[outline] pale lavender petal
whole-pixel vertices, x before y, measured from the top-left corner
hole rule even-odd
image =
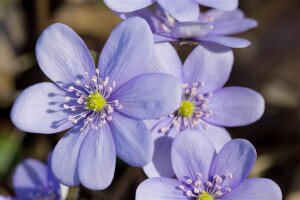
[[[176,38],[173,38],[169,35],[155,34],[154,32],[154,42],[157,43],[170,42],[175,41],[173,42],[178,41],[180,40]]]
[[[207,129],[206,127],[205,129],[202,125],[198,125],[194,128],[197,130],[205,134],[210,140],[218,153],[224,145],[231,140],[231,136],[230,135],[225,128],[209,124]]]
[[[110,99],[117,99],[123,108],[117,111],[127,115],[139,119],[153,119],[168,115],[176,110],[180,106],[182,91],[180,83],[176,78],[166,74],[156,73],[150,73],[146,74],[140,75],[130,80],[123,85],[116,91],[111,95]]]
[[[173,76],[179,80],[181,83],[182,81],[182,63],[174,47],[169,43],[159,43],[154,45],[154,52],[152,60],[150,67],[153,72],[161,73],[165,73]]]
[[[43,196],[46,196],[48,192],[47,189],[48,182],[47,177],[47,166],[39,161],[37,160],[31,159],[27,159],[18,165],[14,173],[13,178],[13,186],[17,197],[21,199],[27,200],[28,199],[32,199],[31,195],[35,196],[38,193]]]
[[[190,22],[179,22],[177,23],[176,23],[170,34],[171,34],[171,36],[175,38],[188,39],[198,37],[202,37],[204,36],[213,29],[213,27],[212,25],[208,23]]]
[[[186,1],[178,0],[157,0],[157,1],[162,8],[168,13],[172,16],[179,21],[193,21],[197,19],[198,19],[200,12],[199,7],[196,1],[194,0],[184,0]]]
[[[234,58],[233,53],[231,49],[218,44],[208,43],[203,43],[202,45],[198,45],[187,58],[183,66],[183,74],[185,83],[188,83],[190,87],[194,83],[199,83],[203,81],[204,85],[199,91],[202,93],[206,93],[222,87],[228,79],[232,68]]]
[[[119,16],[120,17],[125,20],[131,17],[140,17],[146,20],[152,31],[155,32],[157,29],[158,31],[159,26],[161,23],[161,22],[155,15],[154,11],[148,8],[145,8],[143,9],[128,13],[117,13]]]
[[[202,5],[214,8],[221,10],[230,11],[235,10],[238,6],[238,0],[195,0],[201,5]]]
[[[279,187],[276,183],[269,179],[261,178],[249,178],[251,179],[247,179],[244,181],[236,188],[226,195],[222,196],[221,200],[234,200],[238,199],[247,200],[282,200],[282,193]]]
[[[244,18],[244,13],[239,9],[237,9],[233,11],[227,12],[229,11],[225,11],[214,9],[210,9],[210,10],[203,12],[201,12],[200,17],[200,21],[204,21],[208,20],[213,23],[217,23],[227,21],[234,20],[238,20]]]
[[[234,37],[225,36],[213,35],[206,35],[206,36],[199,38],[197,38],[197,40],[202,41],[217,43],[228,47],[235,48],[243,48],[248,46],[252,43],[250,41],[245,39]]]
[[[142,74],[147,73],[148,68],[153,54],[153,35],[151,31],[149,26],[146,21],[138,17],[132,17],[120,23],[112,32],[101,53],[98,65],[100,72],[100,77],[104,78],[108,76],[111,80],[116,82],[116,87],[120,86],[127,81],[136,76]]]
[[[214,161],[213,161],[211,169],[209,174],[211,178],[216,175],[223,177],[227,177],[232,176],[232,178],[224,180],[223,184],[222,184],[224,188],[231,188],[232,190],[240,184],[248,175],[254,164],[256,160],[256,153],[255,149],[252,144],[248,141],[243,139],[234,139],[226,144],[217,155]]]
[[[186,200],[190,200],[190,198],[185,195],[178,187],[182,184],[181,182],[175,179],[166,178],[162,178],[156,177],[157,178],[152,178],[148,179],[141,183],[137,189],[136,194],[136,200],[172,200],[176,199]]]
[[[96,130],[92,128],[90,128],[81,146],[78,161],[78,167],[79,177],[82,185],[89,189],[94,190],[100,190],[104,189],[110,185],[112,181],[114,174],[116,162],[116,154],[115,145],[108,125],[104,125]]]
[[[193,180],[197,180],[197,174],[200,173],[202,174],[201,180],[204,181],[208,180],[209,171],[213,160],[216,155],[216,151],[213,145],[207,136],[198,131],[192,130],[187,130],[178,134],[175,138],[172,147],[171,154],[173,169],[175,173],[179,180],[185,180],[186,176]]]
[[[81,125],[74,127],[65,134],[59,141],[55,147],[54,151],[53,151],[51,167],[54,174],[62,184],[69,186],[75,186],[80,184],[80,181],[78,173],[78,158],[81,145],[86,135],[88,130],[87,128],[80,132]]]
[[[213,93],[212,97],[209,98],[208,109],[212,110],[212,115],[204,120],[210,123],[215,124],[222,126],[232,127],[233,126],[241,126],[249,124],[254,122],[258,120],[263,114],[265,106],[264,100],[262,96],[258,93],[253,90],[247,88],[239,87],[226,87],[218,90]]]
[[[172,177],[175,175],[172,167],[171,154],[171,149],[174,137],[177,135],[177,130],[173,127],[167,134],[163,133],[160,133],[158,129],[168,125],[172,121],[169,119],[165,119],[165,120],[161,122],[152,130],[151,131],[152,139],[154,142],[154,151],[152,159],[143,169],[144,169],[144,171],[148,177]]]
[[[243,18],[245,19],[237,20],[232,20],[224,22],[219,23],[215,25],[214,24],[214,28],[208,33],[211,35],[226,35],[237,34],[251,29],[257,26],[258,24],[256,20],[248,18]]]
[[[144,8],[154,3],[157,0],[104,0],[104,3],[112,10],[119,12],[130,12],[138,10],[142,8]]]
[[[42,70],[50,79],[59,84],[67,84],[74,83],[79,77],[84,75],[84,72],[88,72],[90,74],[94,74],[95,70],[94,63],[89,51],[87,47],[80,37],[69,27],[62,24],[57,23],[50,26],[42,33],[37,42],[36,47],[36,55],[39,65]]]
[[[45,83],[47,82],[34,85],[24,90],[19,96],[16,100],[11,111],[11,119],[15,126],[24,131],[36,133],[54,133],[62,131],[68,129],[74,125],[68,120],[68,114],[63,107],[63,105],[65,102],[66,92],[61,89],[53,83]]]
[[[130,118],[115,112],[111,114],[113,120],[109,124],[110,128],[116,147],[117,155],[123,160],[127,163],[133,166],[140,167],[145,166],[150,160],[152,158],[154,145],[152,140],[148,129],[142,121]]]

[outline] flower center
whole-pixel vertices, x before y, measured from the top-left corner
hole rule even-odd
[[[106,105],[106,99],[104,98],[103,97],[99,92],[93,92],[95,93],[91,93],[88,97],[87,99],[86,106],[87,108],[94,111],[95,112],[97,112],[103,109]]]
[[[182,101],[180,107],[178,111],[179,115],[181,115],[183,117],[188,117],[192,116],[195,108],[195,106],[193,102],[187,100],[183,100],[185,101]]]
[[[204,192],[198,196],[197,200],[214,200],[212,196],[205,192]]]
[[[196,200],[211,200],[220,199],[218,198],[230,192],[231,192],[231,188],[227,187],[228,181],[232,180],[232,174],[225,175],[219,176],[220,175],[215,175],[207,181],[203,181],[201,173],[197,173],[196,176],[197,178],[193,180],[187,177],[185,181],[182,181],[182,185],[181,185],[176,188],[182,191],[183,191],[186,196]]]
[[[167,117],[172,119],[167,125],[159,129],[159,133],[168,134],[171,129],[176,127],[177,132],[188,129],[194,129],[198,124],[202,124],[204,129],[206,130],[209,128],[209,124],[204,119],[209,117],[213,114],[212,110],[208,108],[209,99],[214,94],[211,92],[201,94],[199,90],[204,86],[205,82],[198,82],[200,83],[195,82],[189,87],[188,83],[182,84],[183,94],[182,101],[180,107],[174,112]]]
[[[96,74],[90,76],[87,71],[83,75],[81,79],[76,80],[74,84],[66,88],[70,95],[65,97],[65,102],[69,102],[63,105],[64,109],[73,112],[67,119],[71,121],[76,124],[79,120],[83,120],[83,125],[81,131],[85,129],[85,127],[90,127],[94,129],[97,129],[103,125],[108,121],[111,121],[112,119],[111,113],[113,113],[115,109],[122,109],[123,106],[119,103],[118,99],[111,99],[110,94],[111,96],[112,92],[116,85],[115,81],[111,81],[108,76],[104,79],[99,76],[99,71],[100,70],[96,69]]]

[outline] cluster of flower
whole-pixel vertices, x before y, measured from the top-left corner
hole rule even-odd
[[[17,197],[21,199],[34,199],[38,198],[57,199],[63,198],[60,183],[67,186],[75,186],[80,184],[92,190],[104,189],[110,185],[113,179],[117,156],[130,165],[144,168],[145,173],[150,177],[137,188],[136,200],[155,199],[163,200],[182,199],[209,200],[219,199],[230,200],[236,199],[253,200],[261,199],[270,200],[282,199],[281,190],[272,180],[247,177],[256,160],[256,151],[248,141],[243,139],[232,139],[224,127],[242,126],[258,120],[264,112],[264,101],[261,95],[251,89],[240,87],[223,87],[229,77],[234,59],[232,48],[240,48],[248,46],[250,42],[244,39],[228,36],[229,35],[242,32],[257,26],[256,20],[245,18],[242,11],[237,9],[239,0],[104,0],[107,6],[117,13],[124,20],[113,30],[100,55],[99,60],[95,60],[81,38],[68,26],[61,24],[53,24],[42,33],[37,42],[36,55],[40,68],[54,83],[45,82],[34,85],[23,91],[14,103],[11,113],[12,122],[20,129],[28,132],[50,134],[70,129],[57,144],[49,161],[49,168],[35,160],[26,160],[18,166],[14,178]],[[171,42],[182,43],[191,41],[198,43],[183,64]],[[214,8],[200,13],[199,5]],[[34,179],[28,177],[35,172]],[[177,179],[172,179],[175,174]]]

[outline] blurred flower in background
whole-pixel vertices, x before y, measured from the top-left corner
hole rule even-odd
[[[13,185],[14,191],[16,195],[16,198],[7,196],[0,196],[0,199],[30,200],[35,199],[62,200],[65,199],[67,195],[68,191],[68,187],[61,184],[59,182],[54,176],[52,172],[50,167],[44,164],[37,160],[33,159],[27,159],[18,164],[14,172],[13,177]]]

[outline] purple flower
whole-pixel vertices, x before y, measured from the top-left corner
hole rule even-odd
[[[16,194],[16,198],[0,196],[0,199],[18,199],[22,200],[43,199],[52,199],[58,200],[65,199],[67,195],[68,189],[67,187],[62,185],[58,181],[53,175],[50,168],[46,165],[37,160],[33,159],[27,159],[19,164],[16,169],[13,176],[13,184],[14,190]]]
[[[234,48],[241,48],[251,45],[250,41],[240,38],[229,36],[229,35],[241,33],[257,26],[257,22],[252,19],[244,17],[244,13],[239,9],[229,12],[212,9],[200,14],[200,17],[196,20],[183,22],[179,22],[158,6],[157,6],[155,12],[147,8],[131,13],[123,13],[119,16],[124,19],[134,16],[138,16],[146,19],[150,26],[154,35],[155,42],[182,41],[182,40],[197,41],[204,41],[217,43]]]
[[[14,124],[22,130],[37,133],[54,133],[71,128],[58,143],[53,152],[52,168],[55,175],[64,185],[73,186],[81,183],[86,187],[94,190],[106,188],[112,181],[115,168],[116,155],[129,164],[138,167],[146,165],[152,157],[153,151],[153,143],[148,129],[144,123],[144,119],[158,118],[171,112],[180,105],[180,84],[173,76],[157,73],[146,73],[152,57],[153,49],[153,37],[149,27],[143,19],[137,18],[132,18],[123,22],[114,29],[104,47],[100,56],[97,69],[95,69],[94,62],[85,44],[73,30],[63,24],[55,24],[49,27],[43,32],[38,41],[36,47],[37,60],[42,70],[55,83],[41,83],[32,86],[23,91],[16,101],[12,109],[11,118]]]
[[[238,5],[238,0],[103,0],[109,8],[117,12],[132,12],[146,7],[156,2],[173,17],[180,21],[189,21],[196,20],[199,16],[200,13],[199,6],[200,5],[206,6],[226,11],[231,11],[236,9]]]
[[[246,178],[253,166],[256,160],[256,152],[251,143],[246,140],[240,139],[235,139],[227,143],[218,153],[208,138],[203,134],[192,130],[188,130],[181,133],[175,138],[171,153],[173,168],[178,179],[163,178],[161,177],[151,178],[141,183],[136,192],[136,200],[171,200],[175,199],[198,200],[254,200],[281,200],[282,196],[281,191],[277,184],[271,180],[263,178]]]
[[[240,87],[223,87],[229,77],[232,67],[234,58],[232,50],[227,47],[211,43],[204,43],[196,47],[188,57],[183,65],[174,48],[168,43],[155,44],[155,49],[151,67],[153,71],[169,74],[177,78],[183,84],[181,89],[183,92],[181,105],[169,115],[159,119],[147,121],[148,126],[152,129],[152,137],[155,143],[155,148],[152,160],[144,169],[146,173],[149,177],[157,176],[172,177],[174,173],[171,166],[171,159],[170,155],[173,138],[181,131],[188,129],[195,129],[207,135],[211,140],[217,150],[221,149],[223,145],[231,139],[229,134],[223,127],[230,127],[246,125],[258,120],[262,116],[264,109],[264,100],[261,95],[251,89]]]

